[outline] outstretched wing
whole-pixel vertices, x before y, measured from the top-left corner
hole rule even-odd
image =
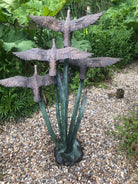
[[[58,52],[56,54],[56,59],[58,60],[62,59],[60,60],[64,59],[68,59],[66,58],[73,59],[86,58],[91,56],[93,54],[91,53],[84,52],[72,47],[65,47],[67,48],[58,49]]]
[[[71,22],[71,26],[70,27],[71,31],[75,31],[86,27],[90,25],[95,23],[101,16],[104,12],[100,12],[100,13],[89,15],[84,16],[78,19]]]
[[[61,21],[49,16],[37,16],[29,15],[30,18],[37,24],[44,28],[48,28],[54,31],[59,32],[63,30],[63,26],[65,21]]]
[[[14,76],[16,77],[12,77],[0,80],[0,85],[2,85],[6,87],[25,87],[23,88],[27,87],[27,82],[28,78],[27,77],[19,76]]]
[[[13,54],[20,58],[24,60],[34,60],[45,61],[49,60],[49,57],[50,59],[48,52],[49,54],[49,50],[46,50],[38,48],[34,48],[29,50],[18,52],[13,52]]]
[[[122,58],[118,58],[106,57],[98,57],[96,58],[87,58],[86,63],[87,63],[87,67],[103,67],[115,64],[116,63],[121,60],[122,60]]]
[[[75,66],[82,67],[103,67],[115,64],[116,63],[121,60],[122,60],[122,58],[118,58],[106,57],[95,57],[97,58],[93,58],[77,59],[75,60],[74,58],[73,60],[71,59],[70,58],[69,63]],[[63,62],[61,59],[60,62]]]

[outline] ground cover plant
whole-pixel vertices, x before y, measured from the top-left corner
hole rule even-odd
[[[116,136],[119,141],[119,150],[124,150],[130,158],[135,157],[137,160],[138,158],[138,104],[135,104],[133,109],[128,116],[122,117],[118,117],[117,120],[116,127],[116,131],[113,131],[113,132]]]

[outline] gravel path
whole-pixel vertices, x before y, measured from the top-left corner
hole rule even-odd
[[[115,131],[115,122],[114,117],[121,115],[127,115],[130,110],[132,110],[134,103],[138,102],[138,72],[137,74],[138,63],[134,63],[129,66],[120,73],[115,73],[113,79],[105,83],[108,87],[107,89],[92,87],[86,90],[88,95],[86,108],[77,137],[82,144],[84,155],[82,161],[70,167],[57,165],[54,159],[54,151],[53,153],[54,145],[49,136],[40,111],[38,114],[35,113],[32,118],[28,118],[24,121],[0,126],[0,183],[3,184],[41,184],[45,183],[54,184],[60,184],[64,183],[69,184],[90,184],[88,183],[97,184],[134,184],[138,182],[138,178],[137,174],[138,168],[138,160],[133,165],[126,157],[125,153],[117,151],[116,149],[118,142],[112,134],[108,135],[108,133],[112,127]],[[123,99],[117,99],[114,95],[112,98],[108,98],[108,94],[116,92],[117,88],[123,88],[125,92],[125,95]],[[57,133],[57,126],[55,122],[55,117],[54,108],[53,106],[49,108],[52,124]],[[71,113],[75,96],[72,94],[69,99],[69,112]]]

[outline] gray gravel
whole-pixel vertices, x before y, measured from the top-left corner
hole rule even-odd
[[[88,97],[85,111],[77,137],[81,143],[84,150],[84,155],[82,161],[70,167],[57,165],[54,159],[54,151],[53,153],[54,146],[47,131],[41,112],[34,114],[32,118],[28,118],[17,123],[8,123],[0,126],[0,183],[3,184],[24,184],[22,183],[31,184],[40,184],[44,183],[57,184],[55,183],[88,184],[90,183],[95,184],[134,184],[138,182],[138,178],[137,174],[138,168],[138,161],[134,160],[134,164],[129,160],[124,152],[116,150],[118,143],[114,135],[108,133],[111,129],[116,130],[115,127],[116,120],[113,119],[119,115],[128,115],[129,111],[133,109],[134,103],[138,103],[138,72],[137,74],[138,63],[130,65],[119,73],[114,73],[113,79],[103,84],[108,85],[107,89],[92,87],[88,88],[87,91]],[[125,92],[125,95],[123,99],[118,99],[114,96],[111,98],[107,97],[109,93],[115,93],[118,88],[123,88]],[[57,125],[55,122],[55,113],[54,106],[50,106],[49,110],[51,117],[52,124],[57,134]],[[75,98],[73,94],[69,98],[69,120],[71,114],[74,101]]]

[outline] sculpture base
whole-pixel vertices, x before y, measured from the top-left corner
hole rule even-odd
[[[73,148],[72,152],[68,153],[64,152],[66,151],[62,149],[63,150],[58,150],[55,146],[54,153],[55,159],[58,164],[63,165],[70,166],[68,165],[73,165],[77,162],[81,161],[83,156],[83,153],[82,148],[80,144],[76,139],[73,146]]]

